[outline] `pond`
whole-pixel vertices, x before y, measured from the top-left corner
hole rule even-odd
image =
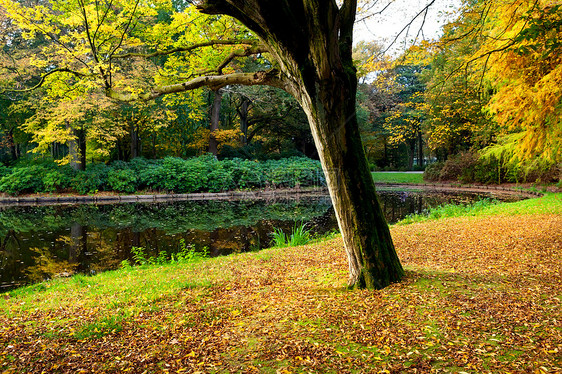
[[[148,255],[155,256],[161,251],[176,253],[184,243],[198,251],[207,250],[211,256],[217,256],[257,250],[269,247],[271,242],[271,232],[278,227],[288,233],[295,224],[303,222],[315,235],[321,235],[338,227],[328,195],[294,200],[266,201],[187,201],[163,203],[138,203],[99,205],[0,207],[0,292],[20,285],[37,282],[59,276],[67,276],[75,273],[94,274],[101,271],[119,268],[122,261],[131,258],[131,247],[142,247]],[[394,223],[408,215],[449,202],[468,203],[479,199],[479,195],[467,193],[459,194],[404,191],[379,191],[379,196],[388,222]]]

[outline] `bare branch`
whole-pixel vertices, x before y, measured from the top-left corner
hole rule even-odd
[[[416,20],[423,14],[424,16],[424,21],[425,23],[425,18],[429,9],[436,1],[437,0],[431,0],[429,4],[428,4],[409,21],[401,30],[395,37],[388,47],[380,54],[385,54],[396,42],[401,35],[410,28],[415,21]]]
[[[64,72],[73,74],[74,75],[80,77],[85,77],[88,75],[78,72],[77,72],[67,68],[58,68],[50,71],[41,76],[40,80],[35,86],[25,89],[17,90],[19,89],[5,89],[1,91],[0,92],[0,93],[7,92],[30,92],[41,87],[44,83],[47,77],[54,74],[60,73],[64,73]]]

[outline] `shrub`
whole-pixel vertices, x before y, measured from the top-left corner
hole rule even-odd
[[[52,192],[63,191],[71,187],[72,181],[76,173],[71,167],[67,166],[63,166],[58,169],[47,170],[43,178],[44,190],[47,192]]]
[[[489,156],[491,157],[481,158],[475,166],[474,171],[474,181],[485,184],[498,184],[505,180],[505,169],[502,165],[501,159],[494,156]]]
[[[210,192],[219,192],[226,191],[234,189],[236,185],[233,176],[233,172],[232,168],[225,165],[218,165],[208,174],[207,179],[207,184],[206,189]]]
[[[82,194],[95,193],[107,189],[107,180],[109,169],[105,164],[96,164],[94,165],[88,165],[85,171],[79,171],[72,180],[71,185],[78,193]]]
[[[236,159],[232,160],[237,164],[233,168],[232,175],[237,187],[242,189],[255,188],[259,188],[265,186],[266,178],[264,170],[263,171],[264,164],[256,161],[244,160]]]
[[[0,179],[1,179],[5,176],[11,173],[11,169],[3,165],[0,165]]]
[[[461,155],[451,155],[446,161],[443,166],[439,175],[439,181],[457,181],[461,174],[462,174],[464,165],[462,164]]]
[[[429,181],[439,181],[439,177],[444,164],[443,162],[437,162],[431,164],[426,167],[423,177],[424,180]]]
[[[218,192],[236,189],[262,188],[267,183],[273,186],[282,187],[325,185],[325,179],[319,161],[298,157],[263,162],[237,159],[219,161],[212,154],[201,157],[186,159],[171,157],[155,161],[137,158],[128,163],[116,160],[110,167],[103,164],[88,165],[85,171],[74,172],[69,166],[60,167],[53,163],[20,167],[10,169],[0,165],[0,181],[6,182],[0,185],[0,191],[8,192],[13,194],[25,192],[51,192],[72,189],[81,194],[94,193],[105,190],[132,193],[139,189],[150,189],[158,191],[172,191],[178,193],[187,193],[207,191]]]
[[[14,169],[11,173],[4,176],[0,181],[0,191],[15,195],[23,193],[29,193],[44,192],[44,185],[43,181],[46,171],[44,167],[37,165],[33,165]]]
[[[133,170],[129,169],[112,169],[108,172],[107,183],[110,189],[119,192],[134,193],[137,189],[137,178]]]

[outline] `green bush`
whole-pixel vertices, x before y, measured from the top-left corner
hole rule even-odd
[[[72,181],[76,173],[74,171],[71,167],[67,166],[63,166],[58,169],[47,170],[43,178],[44,188],[45,192],[60,192],[68,189],[72,186]]]
[[[218,192],[236,189],[247,189],[262,188],[267,185],[274,187],[284,187],[326,185],[320,162],[302,157],[292,157],[287,159],[269,160],[264,162],[238,159],[217,160],[212,154],[200,157],[186,159],[167,157],[161,160],[147,160],[143,158],[136,158],[130,162],[116,161],[110,166],[103,164],[88,165],[85,171],[74,172],[69,166],[60,167],[52,162],[45,162],[39,165],[19,166],[12,169],[0,166],[0,191],[14,194],[28,192],[52,192],[72,189],[81,194],[89,194],[107,190],[129,193],[145,189],[181,193],[204,192]]]
[[[35,165],[13,169],[11,173],[6,175],[0,179],[0,192],[5,192],[12,195],[17,195],[23,193],[33,193],[44,192],[44,185],[43,180],[46,174],[46,170],[43,166],[36,165]]]
[[[232,168],[225,165],[218,165],[207,175],[207,184],[206,189],[210,192],[221,192],[230,190],[234,189],[236,185],[233,176],[233,172]]]
[[[237,159],[233,161],[237,164],[233,168],[233,179],[237,185],[237,188],[243,189],[256,188],[260,188],[266,185],[266,178],[265,173],[263,169],[264,165],[260,162],[247,160],[241,160]]]
[[[111,169],[108,173],[107,182],[108,186],[111,190],[119,192],[134,193],[137,189],[137,178],[134,171],[130,169]]]
[[[5,166],[0,164],[0,179],[1,179],[5,176],[11,173],[11,169]]]
[[[81,194],[91,194],[100,191],[107,190],[107,181],[109,169],[105,164],[97,164],[93,165],[88,165],[85,171],[80,171],[72,180],[71,185],[74,190]]]

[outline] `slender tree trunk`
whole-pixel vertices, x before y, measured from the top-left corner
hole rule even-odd
[[[242,102],[237,111],[239,116],[240,122],[240,129],[242,133],[241,140],[243,145],[247,145],[248,141],[247,135],[248,131],[248,119],[249,109],[251,102],[247,97],[243,97]]]
[[[68,147],[70,159],[69,165],[75,170],[85,170],[85,139],[83,139],[83,134],[78,130],[74,128],[67,124],[67,127],[71,132],[74,138],[68,141]]]
[[[414,138],[414,139],[408,141],[408,170],[413,170],[414,158],[415,157],[416,143],[417,139]]]
[[[423,167],[425,162],[424,161],[423,142],[422,132],[420,131],[417,132],[418,144],[418,165],[421,167]]]
[[[14,139],[13,133],[14,129],[12,128],[8,131],[7,135],[7,139],[9,146],[12,159],[14,161],[18,159],[18,151],[17,146]]]
[[[222,93],[219,89],[214,91],[212,91],[214,96],[213,103],[211,108],[210,125],[210,132],[211,130],[209,141],[209,152],[216,156],[218,153],[218,144],[217,140],[214,135],[214,131],[219,129],[220,114],[222,98]]]
[[[77,134],[79,153],[80,161],[79,170],[85,170],[86,164],[86,146],[87,148],[86,139],[86,132],[84,128],[82,128],[77,130]]]
[[[139,156],[140,141],[139,136],[139,131],[138,122],[135,121],[135,122],[131,124],[130,131],[130,154],[131,159],[133,159]]]

